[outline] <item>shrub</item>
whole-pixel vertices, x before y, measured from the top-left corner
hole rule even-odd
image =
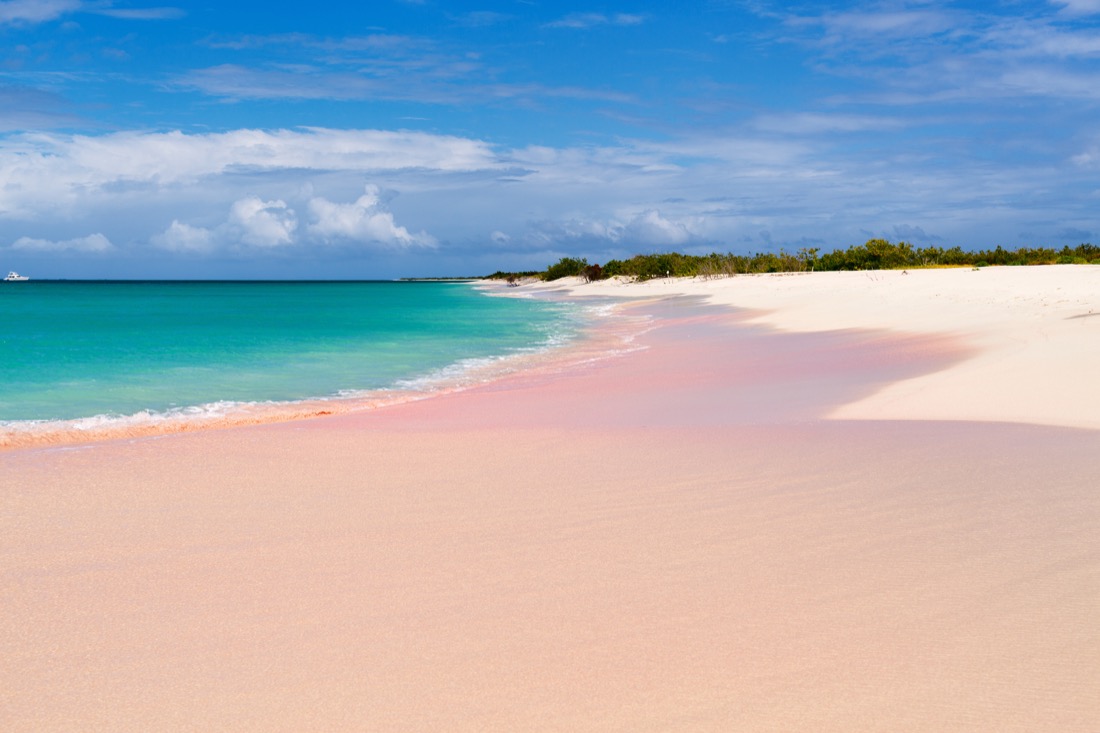
[[[549,267],[543,274],[543,279],[547,281],[551,281],[566,277],[582,275],[588,264],[587,260],[583,258],[577,258],[563,257],[555,264]]]
[[[582,275],[587,283],[604,279],[603,270],[599,264],[593,264],[583,268]]]

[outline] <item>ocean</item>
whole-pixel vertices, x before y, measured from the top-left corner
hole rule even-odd
[[[180,282],[33,281],[0,285],[0,430],[85,427],[221,416],[241,409],[316,400],[361,400],[380,394],[423,393],[461,383],[492,364],[566,344],[578,336],[587,312],[572,304],[528,298],[490,297],[467,282]]]

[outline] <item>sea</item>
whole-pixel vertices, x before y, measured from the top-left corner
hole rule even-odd
[[[516,358],[556,349],[575,340],[594,316],[592,307],[527,297],[496,297],[467,282],[245,282],[33,281],[0,284],[0,432],[87,429],[213,418],[305,402],[372,404],[396,401],[462,385],[507,369]]]

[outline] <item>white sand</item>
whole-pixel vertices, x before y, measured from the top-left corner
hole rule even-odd
[[[982,420],[1100,428],[1100,389],[1095,380],[1100,371],[1100,265],[1060,265],[1052,266],[931,269],[925,270],[811,273],[791,275],[748,275],[722,279],[661,279],[640,283],[613,281],[583,284],[576,280],[524,287],[528,289],[560,290],[579,297],[610,294],[637,297],[685,294],[706,296],[711,302],[754,310],[752,321],[784,330],[813,332],[843,329],[886,329],[895,332],[952,334],[978,349],[972,357],[945,370],[896,383],[863,399],[836,409],[831,417],[851,419]]]

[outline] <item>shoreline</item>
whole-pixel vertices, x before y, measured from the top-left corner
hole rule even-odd
[[[716,308],[730,307],[745,315],[743,324],[799,333],[858,330],[955,339],[970,355],[948,369],[900,380],[858,400],[839,406],[827,417],[843,420],[951,420],[1018,423],[1100,429],[1100,393],[1074,388],[1087,383],[1100,358],[1100,267],[1085,265],[932,269],[928,270],[757,274],[707,279],[657,279],[635,284],[614,280],[585,283],[577,277],[510,287],[491,280],[471,283],[490,297],[541,297],[615,301],[618,307],[672,297],[699,298]],[[547,348],[536,353],[501,356],[450,381],[438,378],[426,389],[381,389],[355,396],[306,399],[282,403],[239,403],[222,412],[221,404],[182,409],[176,412],[44,421],[22,421],[18,427],[0,430],[0,452],[38,447],[74,445],[328,417],[414,402],[493,381],[523,369],[566,368],[570,362],[598,358],[601,347],[612,357],[616,348],[597,324],[588,326],[579,345]],[[995,385],[1026,385],[1006,400]],[[847,302],[828,301],[833,290],[844,292]],[[1005,308],[1021,320],[1006,327]],[[610,338],[632,339],[621,332]]]
[[[277,402],[218,402],[158,412],[145,411],[130,415],[99,415],[68,420],[23,420],[0,424],[0,451],[97,443],[107,441],[147,438],[211,430],[220,430],[357,413],[413,402],[467,389],[499,379],[518,371],[560,370],[589,359],[613,358],[618,351],[626,347],[642,327],[622,315],[608,311],[584,317],[588,322],[574,339],[564,344],[547,343],[525,349],[483,358],[464,359],[429,374],[402,380],[390,387],[368,390],[348,390],[348,394]]]
[[[650,318],[636,348],[613,359],[581,361],[558,371],[519,371],[473,388],[361,413],[83,446],[78,450],[19,450],[0,453],[0,592],[6,607],[0,630],[0,726],[15,733],[73,728],[124,731],[454,730],[853,731],[1090,731],[1100,713],[1100,645],[1093,618],[1099,604],[1100,432],[1092,429],[970,421],[831,419],[835,411],[907,382],[953,373],[981,357],[960,335],[865,328],[788,332],[761,321],[766,308],[733,311],[649,290],[650,300],[626,307]]]

